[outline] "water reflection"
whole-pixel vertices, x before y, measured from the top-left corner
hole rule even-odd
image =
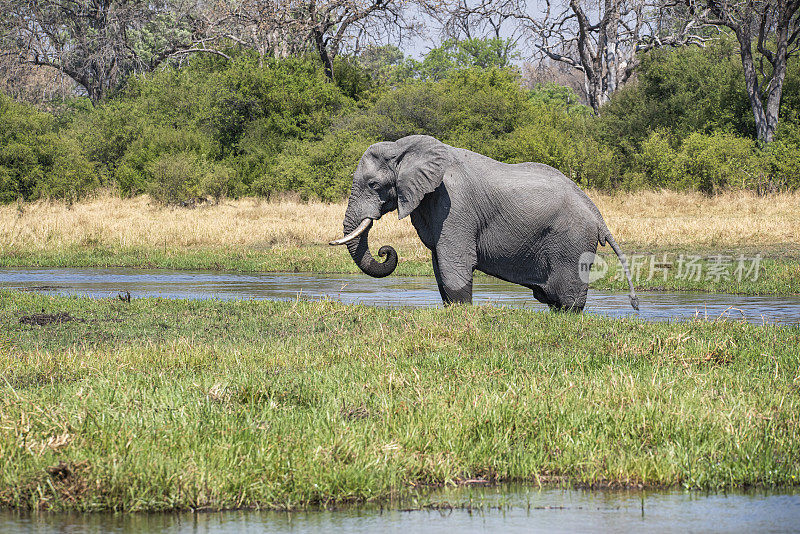
[[[127,269],[62,268],[58,269],[0,269],[0,286],[40,291],[55,294],[79,294],[97,297],[109,297],[128,291],[133,298],[157,296],[168,298],[197,299],[260,299],[289,300],[297,298],[332,298],[343,302],[383,306],[407,306],[418,307],[441,306],[441,300],[433,277],[390,277],[375,279],[362,275],[283,273],[245,273]],[[753,296],[684,292],[640,292],[641,312],[636,315],[649,320],[687,319],[696,317],[713,319],[721,317],[759,322],[800,323],[800,296]],[[547,308],[534,300],[528,289],[490,277],[475,277],[473,303],[511,306],[534,309]],[[586,311],[611,316],[634,316],[625,293],[590,290]]]
[[[515,487],[460,489],[433,497],[433,502],[471,503],[476,508],[404,511],[381,511],[375,508],[289,513],[240,511],[236,512],[167,514],[88,514],[84,515],[52,514],[22,515],[0,512],[0,531],[11,534],[24,533],[50,534],[54,533],[91,534],[105,532],[128,533],[213,533],[218,534],[259,532],[288,533],[310,533],[331,532],[405,534],[409,532],[443,533],[462,532],[626,532],[790,532],[800,530],[800,494],[791,491],[782,493],[741,493],[721,495],[706,495],[676,491],[651,494],[635,492],[597,492],[573,490],[540,490]]]

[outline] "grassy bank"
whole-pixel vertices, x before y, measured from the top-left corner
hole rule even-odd
[[[44,202],[0,207],[0,266],[125,267],[291,272],[359,272],[343,247],[331,248],[326,242],[340,234],[345,204],[304,203],[288,200],[269,202],[249,198],[191,209],[158,207],[146,197],[124,200],[110,195],[77,204]],[[751,294],[800,293],[800,194],[759,197],[740,192],[710,197],[694,194],[663,191],[656,193],[643,192],[613,196],[590,192],[627,255],[638,258],[640,268],[634,272],[636,286],[641,290],[652,289],[701,290]],[[370,237],[375,249],[384,243],[396,247],[401,259],[396,274],[432,276],[429,252],[420,242],[408,219],[400,221],[391,213],[375,224]],[[612,264],[607,276],[591,284],[595,289],[625,289],[623,281],[617,279],[613,254],[607,246],[601,252]],[[758,276],[735,276],[739,257],[746,257],[749,268],[755,255],[761,255]],[[681,257],[700,256],[701,271],[688,276],[677,267]],[[719,254],[725,255],[726,271],[722,276],[711,275],[710,266]],[[664,253],[672,267],[666,271],[651,268],[653,254],[657,263],[663,263]]]
[[[800,479],[800,330],[720,321],[662,324],[486,307],[386,310],[324,302],[195,302],[142,299],[129,303],[0,291],[0,507],[123,511],[239,507],[294,508],[323,503],[377,501],[409,495],[415,488],[477,479],[545,484],[680,486],[695,488],[796,485]]]

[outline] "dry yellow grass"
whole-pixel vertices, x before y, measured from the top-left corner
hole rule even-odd
[[[750,247],[800,246],[800,193],[789,193],[760,197],[748,192],[731,192],[710,197],[695,193],[641,191],[634,193],[611,196],[603,193],[589,192],[618,240],[640,246],[668,248],[673,247],[733,248]]]
[[[59,201],[0,206],[0,251],[10,249],[45,250],[74,245],[97,245],[129,247],[211,248],[227,247],[259,249],[321,245],[340,235],[345,204],[305,203],[290,199],[269,202],[251,197],[193,209],[159,207],[144,196],[132,199],[123,199],[108,194],[69,206]],[[612,195],[590,192],[618,241],[636,246],[720,248],[800,245],[800,193],[761,197],[742,192],[728,193],[711,198],[699,194],[662,191]],[[404,252],[406,259],[426,259],[429,255],[420,242],[408,218],[401,222],[391,213],[376,224],[371,234],[373,245],[391,244]]]
[[[43,201],[28,204],[0,206],[0,251],[11,248],[45,250],[66,246],[96,244],[115,247],[168,247],[172,249],[212,248],[226,247],[264,249],[276,247],[296,247],[322,245],[341,235],[345,203],[329,204],[288,199],[274,201],[252,198],[225,201],[218,205],[207,205],[192,209],[156,206],[146,195],[127,200],[107,194],[69,206],[62,202]],[[423,259],[426,252],[408,219],[399,221],[395,215],[387,215],[371,231],[371,243],[391,243],[413,257],[419,253]]]

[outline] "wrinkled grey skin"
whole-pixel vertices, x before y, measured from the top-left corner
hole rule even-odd
[[[588,285],[579,275],[579,261],[582,253],[590,253],[589,266],[599,243],[609,243],[620,258],[629,282],[631,305],[638,310],[638,304],[624,256],[617,246],[596,206],[572,181],[552,167],[537,163],[505,164],[473,152],[448,146],[429,136],[409,136],[394,142],[372,144],[362,157],[356,170],[344,222],[344,234],[350,234],[366,218],[376,220],[396,208],[401,219],[409,215],[422,243],[432,251],[433,270],[444,303],[471,303],[473,270],[477,270],[532,289],[535,298],[554,309],[580,311],[585,307]],[[368,230],[346,244],[356,264],[366,273],[377,278],[391,274],[398,262],[394,248],[383,246],[378,253],[387,260],[377,262],[368,250]]]

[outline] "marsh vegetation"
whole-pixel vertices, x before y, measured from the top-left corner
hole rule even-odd
[[[281,509],[406,497],[429,485],[460,484],[472,480],[609,487],[668,486],[709,489],[795,485],[800,474],[799,404],[800,332],[797,327],[758,326],[721,320],[666,324],[476,306],[441,309],[381,309],[328,302],[172,301],[159,299],[107,300],[55,297],[5,291],[0,294],[0,454],[0,506],[60,510],[155,510],[256,507]],[[65,319],[43,323],[28,319],[38,313]]]

